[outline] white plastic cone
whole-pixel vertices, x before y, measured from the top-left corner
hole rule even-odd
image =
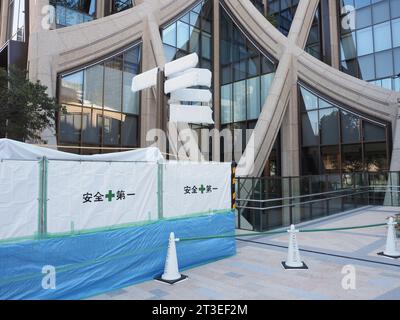
[[[172,232],[171,232],[169,237],[169,241],[167,254],[166,259],[164,270],[164,272],[161,277],[162,280],[169,281],[176,281],[182,278],[182,276],[179,272],[175,241],[179,241],[179,239],[175,239],[174,233]]]
[[[394,221],[393,217],[390,217],[388,222],[387,225],[388,225],[387,236],[385,251],[383,253],[384,255],[392,257],[400,257],[400,253],[396,248],[396,235],[395,226],[398,223]]]
[[[295,229],[295,225],[291,225],[290,229],[286,231],[289,233],[289,245],[288,249],[287,258],[284,264],[285,269],[286,268],[295,268],[295,269],[299,268],[304,269],[308,267],[303,263],[301,259],[296,235],[299,231]]]

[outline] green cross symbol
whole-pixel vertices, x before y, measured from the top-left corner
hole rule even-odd
[[[114,192],[113,194],[111,190],[109,190],[108,194],[104,196],[109,200],[107,201],[111,202],[113,200],[111,199],[115,197],[115,196]]]
[[[203,184],[202,184],[199,189],[199,191],[203,194],[206,189],[205,188]]]

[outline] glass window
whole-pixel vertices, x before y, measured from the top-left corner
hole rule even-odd
[[[318,111],[311,111],[306,113],[302,114],[302,136],[303,146],[312,146],[319,145],[319,128],[318,115]]]
[[[130,8],[133,6],[132,0],[112,0],[112,13],[117,13]]]
[[[190,27],[190,42],[189,40],[190,46],[190,52],[196,52],[200,57],[200,30],[196,28],[192,27]]]
[[[400,48],[397,48],[393,50],[394,60],[394,73],[396,76],[400,74]]]
[[[79,142],[80,137],[81,123],[81,114],[82,113],[79,112],[75,113],[68,113],[64,114],[64,113],[60,115],[60,140],[64,142],[70,142],[72,143]]]
[[[358,117],[350,113],[343,111],[341,111],[341,124],[342,142],[345,143],[350,143],[359,142],[360,140],[360,121]]]
[[[176,47],[177,45],[176,25],[176,23],[173,23],[173,24],[166,28],[162,30],[162,35],[163,43]]]
[[[104,94],[104,109],[110,110],[121,111],[121,107],[122,81],[122,55],[119,55],[108,60],[104,64],[105,71]]]
[[[224,123],[229,123],[233,121],[232,112],[232,84],[228,84],[221,87],[221,123],[226,124]]]
[[[348,34],[342,35],[341,39],[341,43],[340,47],[341,51],[341,59],[344,60],[353,59],[357,54],[356,38],[356,34],[357,33],[353,32]]]
[[[364,80],[368,80],[375,79],[375,63],[374,56],[373,54],[361,57],[358,58],[359,71],[360,73],[360,78]]]
[[[207,59],[211,59],[211,47],[212,49],[211,40],[211,35],[208,34],[203,32],[201,36],[202,44],[202,57]]]
[[[319,111],[320,126],[321,134],[321,144],[326,145],[331,145],[339,143],[339,129],[338,116],[339,112],[337,108],[332,108],[330,109],[323,109]]]
[[[236,122],[241,121],[245,121],[246,119],[246,82],[244,79],[243,81],[235,82],[233,86],[233,99],[234,121]]]
[[[122,125],[122,134],[121,138],[123,147],[134,147],[138,145],[139,145],[138,140],[138,121],[137,117],[127,116],[129,115],[123,116]]]
[[[103,64],[98,64],[85,69],[84,80],[84,106],[98,108],[102,108],[103,104],[103,77],[104,69]]]
[[[102,110],[98,110],[86,108],[83,108],[82,121],[82,139],[83,143],[94,144],[99,145],[100,141],[102,122],[101,123],[102,117]]]
[[[261,102],[262,106],[264,105],[268,96],[272,82],[274,78],[274,73],[269,73],[271,74],[266,74],[261,76]]]
[[[321,150],[321,159],[323,172],[328,173],[334,173],[339,172],[340,168],[340,157],[339,146],[330,146],[328,147],[322,147]]]
[[[363,170],[362,149],[362,148],[361,144],[358,144],[354,145],[346,145],[342,146],[342,167],[345,172],[361,171]]]
[[[83,86],[83,70],[70,75],[62,77],[61,81],[60,92],[60,102],[67,104],[82,104]]]
[[[128,113],[134,114],[138,115],[140,106],[139,97],[139,92],[132,92],[131,87],[133,77],[139,73],[139,69],[140,53],[139,46],[129,50],[124,53],[124,61],[123,84],[123,112]]]
[[[121,113],[117,113],[106,111],[108,112],[104,112],[103,121],[103,141],[104,145],[114,146],[118,146],[119,144],[120,131],[121,117]]]
[[[390,50],[381,52],[375,54],[376,74],[377,79],[378,78],[384,78],[393,75],[393,61],[392,52],[393,51]]]
[[[341,61],[342,71],[348,74],[353,76],[357,76],[358,74],[358,61],[355,59],[351,60],[345,61]]]
[[[319,167],[319,153],[318,148],[303,148],[302,151],[302,175],[315,175],[320,174]]]
[[[363,123],[364,129],[363,127],[364,137],[364,141],[385,141],[386,137],[385,128],[381,126],[380,126],[364,121]]]
[[[392,24],[392,33],[393,47],[397,47],[400,46],[400,19],[396,19],[391,22]],[[398,1],[399,2],[400,4],[400,1]],[[399,9],[400,11],[400,8]]]
[[[372,172],[387,170],[388,168],[387,162],[386,145],[385,143],[367,143],[369,144],[365,144],[364,148],[365,158],[365,169]]]
[[[248,59],[248,75],[251,76],[255,76],[260,74],[260,59],[259,55],[257,55]]]
[[[368,54],[373,53],[373,43],[372,28],[370,27],[368,28],[367,28],[356,31],[357,39],[357,52],[358,56],[360,56]]]
[[[260,113],[260,79],[259,77],[255,77],[247,80],[247,119],[258,119],[258,117]]]
[[[175,59],[176,53],[177,53],[177,49],[168,45],[164,44],[164,53],[166,61],[167,62],[169,62]]]
[[[189,25],[180,21],[178,21],[177,24],[177,47],[180,49],[184,50],[188,50],[189,32]]]
[[[381,24],[377,25],[374,26],[374,35],[375,47],[375,51],[381,51],[392,48],[391,37],[391,33],[390,22],[386,22]]]
[[[360,8],[370,5],[371,1],[372,0],[355,0],[355,8],[358,8],[356,9]]]
[[[301,111],[305,110],[309,110],[316,109],[318,108],[318,100],[317,96],[316,96],[307,90],[301,87],[300,89],[301,95],[301,104],[304,109]]]
[[[390,19],[390,16],[389,1],[387,0],[383,1],[381,1],[377,3],[372,6],[373,19],[373,23],[376,24],[381,22],[386,21]]]
[[[86,154],[100,153],[100,147],[106,145],[119,147],[121,142],[129,146],[138,145],[138,116],[131,117],[126,114],[139,115],[139,94],[131,92],[131,84],[133,76],[139,73],[141,54],[141,47],[137,45],[126,50],[121,54],[71,74],[61,77],[59,91],[59,102],[67,107],[67,115],[60,114],[59,119],[60,123],[59,130],[60,141],[99,147],[99,149],[87,150],[77,148],[74,152]],[[121,131],[131,133],[121,138]],[[121,119],[125,121],[121,126]],[[120,112],[110,112],[115,110]]]
[[[400,1],[398,0],[391,0],[390,7],[391,15],[392,19],[395,18],[400,17]]]
[[[355,21],[356,23],[356,28],[359,29],[367,27],[371,25],[372,23],[372,18],[371,7],[366,7],[356,11]]]

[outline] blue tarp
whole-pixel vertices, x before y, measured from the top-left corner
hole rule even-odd
[[[5,244],[0,244],[0,299],[81,299],[151,279],[161,274],[163,270],[167,251],[169,233],[173,231],[177,238],[185,238],[200,237],[225,234],[234,234],[235,222],[233,212],[229,212],[197,217],[173,220],[164,220],[142,226],[128,227],[110,231],[100,231],[95,233]],[[235,241],[234,237],[177,242],[178,261],[181,269],[189,268],[234,255],[236,251]],[[46,276],[42,272],[42,268],[47,265],[54,266],[56,271],[56,289],[42,289],[42,279]]]

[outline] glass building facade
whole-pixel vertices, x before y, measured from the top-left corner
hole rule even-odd
[[[361,171],[380,171],[389,169],[390,152],[389,147],[390,125],[373,119],[369,119],[322,98],[305,86],[299,85],[299,91],[302,165],[301,166],[302,175],[313,175],[329,173],[341,173]]]
[[[111,12],[112,14],[120,12],[133,7],[134,3],[134,1],[132,0],[112,0]]]
[[[254,129],[259,115],[268,95],[271,84],[275,74],[276,67],[276,63],[266,55],[262,53],[250,39],[246,37],[232,19],[225,9],[221,5],[220,16],[220,72],[221,116],[221,129],[242,129],[242,148],[244,149],[248,140],[245,129]],[[277,173],[277,163],[269,165]]]
[[[25,0],[9,0],[8,10],[7,31],[7,40],[21,41],[21,42],[25,41]]]
[[[96,11],[96,0],[50,0],[50,4],[54,6],[56,15],[55,19],[57,28],[70,26],[86,22],[91,21],[95,19]]]
[[[391,90],[400,91],[400,78],[396,75],[400,74],[400,0],[341,0],[340,3],[341,16],[340,33],[340,48],[341,70],[351,75]]]
[[[267,0],[267,14],[273,18],[277,28],[286,36],[288,35],[293,20],[295,15],[299,0]]]
[[[166,25],[161,28],[161,34],[164,47],[164,51],[167,63],[168,62],[184,56],[188,54],[196,52],[199,57],[199,68],[206,68],[212,71],[213,51],[212,40],[213,0],[207,0],[199,3],[170,24]]]
[[[101,153],[100,147],[113,147],[117,152],[119,148],[139,147],[139,126],[140,104],[139,94],[131,91],[132,78],[140,72],[141,54],[141,44],[134,46],[95,64],[73,72],[59,76],[58,96],[60,104],[66,108],[65,112],[60,112],[58,127],[58,144],[66,146],[78,146],[87,148],[66,150],[71,152],[92,153]],[[107,152],[105,148],[102,152]]]
[[[316,58],[320,60],[324,60],[323,57],[322,48],[321,15],[321,5],[319,5],[316,11],[312,25],[307,40],[305,48],[306,53],[307,52]]]

